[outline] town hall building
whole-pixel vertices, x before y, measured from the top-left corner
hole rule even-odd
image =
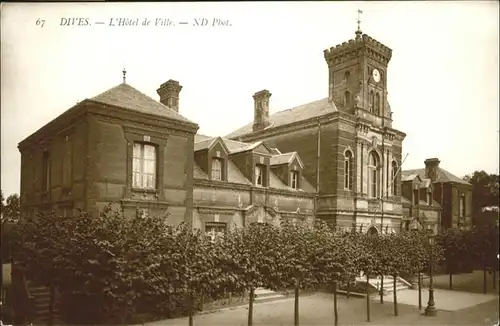
[[[400,230],[403,213],[401,186],[402,143],[406,135],[393,127],[392,113],[388,98],[387,79],[392,50],[358,29],[355,38],[324,51],[324,58],[327,64],[328,84],[324,86],[328,97],[269,115],[271,92],[266,89],[254,94],[254,121],[225,136],[230,139],[247,142],[262,141],[283,151],[297,151],[304,163],[304,175],[318,191],[316,217],[341,228],[356,226],[374,227],[374,233],[385,229]]]
[[[323,220],[336,227],[347,229],[354,227],[374,233],[399,231],[414,219],[421,225],[420,212],[428,211],[427,224],[440,223],[441,205],[431,200],[415,200],[405,186],[422,189],[422,193],[432,192],[435,184],[425,181],[423,175],[402,175],[402,144],[406,134],[393,127],[392,111],[388,99],[387,79],[392,50],[358,29],[353,39],[323,51],[329,78],[325,90],[325,98],[271,114],[271,91],[262,89],[253,95],[254,120],[223,137],[213,137],[197,134],[198,125],[182,116],[180,101],[181,84],[174,80],[169,80],[158,87],[159,102],[126,83],[125,74],[122,83],[92,98],[83,100],[19,143],[18,147],[21,154],[21,211],[24,216],[44,211],[55,211],[62,215],[73,214],[80,209],[97,215],[108,204],[116,204],[126,214],[168,214],[170,223],[175,224],[182,222],[214,234],[222,232],[233,226],[244,226],[253,223],[278,223],[284,220]],[[418,210],[410,208],[415,204],[420,205]]]

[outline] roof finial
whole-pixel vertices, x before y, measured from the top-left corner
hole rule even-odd
[[[356,34],[356,38],[359,38],[361,36],[362,32],[360,27],[361,21],[360,17],[363,12],[362,10],[358,9],[357,12],[357,30],[355,34]]]
[[[126,83],[126,74],[127,72],[124,66],[122,73],[123,75],[123,83]]]

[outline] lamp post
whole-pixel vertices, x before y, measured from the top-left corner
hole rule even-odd
[[[428,234],[429,243],[430,251],[429,249],[430,254],[429,261],[429,274],[430,278],[429,289],[429,297],[427,306],[425,309],[425,316],[435,316],[437,315],[437,311],[435,307],[434,297],[433,280],[433,252],[434,236],[432,230],[433,229],[428,229],[429,236]]]

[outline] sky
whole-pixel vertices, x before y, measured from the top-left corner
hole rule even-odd
[[[393,127],[408,134],[403,144],[404,169],[423,168],[425,158],[438,157],[441,161],[440,166],[460,177],[477,170],[498,173],[499,49],[499,5],[497,1],[413,2],[345,2],[177,3],[2,3],[1,12],[1,185],[4,195],[20,192],[20,157],[18,143],[79,101],[92,97],[122,82],[122,69],[126,67],[128,84],[155,99],[159,99],[156,90],[160,84],[170,79],[178,80],[183,87],[180,96],[180,113],[200,126],[199,133],[214,136],[223,136],[253,120],[253,93],[266,88],[272,93],[270,108],[271,113],[328,97],[328,70],[322,51],[354,37],[358,8],[362,10],[361,30],[393,50],[387,76],[389,101],[393,112]],[[139,19],[139,26],[108,26],[111,18]],[[62,18],[88,18],[89,26],[61,26]],[[157,18],[178,22],[187,21],[187,25],[153,26]],[[203,18],[209,23],[205,26],[194,26],[194,20],[201,22]],[[152,21],[149,26],[140,26],[145,19]],[[213,26],[214,19],[227,26]]]

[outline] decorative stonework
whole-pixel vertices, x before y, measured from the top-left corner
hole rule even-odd
[[[353,133],[355,132],[355,128],[351,125],[343,123],[339,123],[339,130],[351,133]]]
[[[370,130],[370,126],[366,124],[362,123],[357,123],[356,125],[356,129],[358,133],[366,135]]]

